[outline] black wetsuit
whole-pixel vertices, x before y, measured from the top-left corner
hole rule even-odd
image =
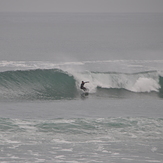
[[[85,83],[84,82],[82,83],[81,84],[80,88],[83,89]]]
[[[84,90],[86,90],[86,87],[85,89],[84,84],[86,83],[82,82],[80,88]]]

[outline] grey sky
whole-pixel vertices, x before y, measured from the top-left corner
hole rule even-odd
[[[0,12],[163,12],[163,0],[0,0]]]

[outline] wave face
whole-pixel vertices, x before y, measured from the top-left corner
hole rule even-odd
[[[27,99],[31,100],[42,99],[73,99],[78,97],[80,93],[80,83],[83,79],[84,81],[88,80],[90,82],[86,86],[89,90],[92,95],[101,94],[113,93],[118,90],[130,92],[156,92],[163,93],[163,77],[159,76],[158,71],[153,71],[129,74],[127,73],[99,72],[92,72],[88,71],[84,72],[70,72],[64,71],[60,69],[37,69],[35,70],[24,70],[10,71],[0,72],[0,99]]]
[[[76,93],[75,81],[73,77],[62,71],[57,69],[46,70],[42,70],[39,69],[35,70],[15,71],[0,72],[0,97],[3,98],[12,98],[33,99],[55,99],[70,98],[74,98],[74,97]]]

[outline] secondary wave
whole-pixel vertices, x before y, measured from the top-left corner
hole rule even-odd
[[[130,74],[126,73],[104,72],[92,72],[88,71],[82,72],[69,71],[69,72],[58,69],[37,69],[35,70],[24,70],[10,71],[0,72],[0,99],[28,99],[32,100],[41,99],[73,99],[79,97],[80,91],[80,83],[83,79],[84,81],[88,80],[90,82],[85,86],[90,89],[90,93],[94,94],[99,93],[98,94],[106,94],[108,91],[113,93],[119,90],[123,90],[129,92],[159,92],[161,95],[163,92],[163,77],[160,76],[157,71],[154,71],[135,73]]]

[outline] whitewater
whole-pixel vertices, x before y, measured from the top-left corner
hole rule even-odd
[[[115,91],[125,91],[129,94],[132,92],[136,92],[138,93],[145,92],[143,93],[158,92],[161,96],[163,87],[161,72],[156,71],[148,71],[128,73],[116,72],[110,72],[86,71],[81,71],[81,64],[83,67],[87,64],[97,64],[105,61],[91,62],[83,62],[82,64],[77,62],[73,62],[73,67],[71,63],[65,63],[55,64],[43,62],[34,62],[33,65],[29,62],[8,62],[2,61],[0,66],[4,68],[9,68],[11,65],[14,69],[16,68],[18,70],[7,70],[0,73],[0,95],[1,99],[29,99],[55,99],[69,99],[78,98],[82,92],[80,89],[80,84],[82,80],[87,81],[88,79],[87,89],[88,87],[90,95],[102,96],[108,92],[109,96],[110,89],[112,93]],[[43,67],[44,64],[45,68],[41,69]],[[110,60],[109,62],[104,62],[109,64]],[[71,64],[71,67],[68,66]]]
[[[7,163],[32,163],[36,162],[43,163],[128,163],[163,163],[163,65],[163,14],[116,14],[94,13],[90,14],[40,13],[0,13],[0,162]],[[80,88],[81,81],[90,81],[84,85],[89,89],[89,96],[83,96],[83,92]]]

